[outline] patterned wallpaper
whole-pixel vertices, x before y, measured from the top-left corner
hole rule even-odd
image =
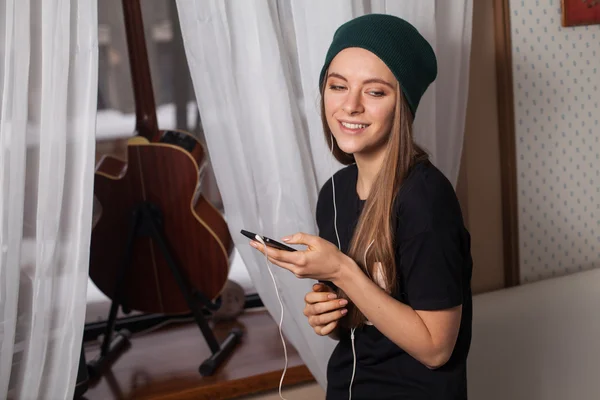
[[[600,267],[600,72],[600,25],[561,28],[561,0],[510,0],[514,88],[518,190],[521,282],[525,283],[587,269]]]

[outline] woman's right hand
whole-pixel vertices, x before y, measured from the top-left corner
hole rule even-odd
[[[306,294],[305,299],[306,305],[304,311],[304,315],[308,317],[308,322],[317,334],[323,336],[331,334],[336,329],[338,322],[346,313],[347,300],[343,299],[337,299],[336,295],[330,287],[322,283],[318,283],[313,286],[313,291]]]

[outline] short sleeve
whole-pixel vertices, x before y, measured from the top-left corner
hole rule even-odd
[[[463,279],[465,260],[462,249],[462,235],[460,230],[453,226],[437,227],[432,227],[416,235],[401,240],[398,249],[400,256],[403,291],[408,304],[415,310],[437,310],[451,308],[462,304],[463,298]]]

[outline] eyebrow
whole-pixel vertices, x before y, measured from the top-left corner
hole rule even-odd
[[[374,83],[380,83],[388,86],[393,89],[395,89],[394,85],[382,79],[378,78],[372,78],[364,81],[363,80],[363,84]],[[333,72],[328,74],[328,78],[331,77],[335,77],[343,80],[347,82],[347,80],[345,77],[338,73]]]

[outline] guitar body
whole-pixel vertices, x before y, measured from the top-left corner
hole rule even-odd
[[[128,160],[124,161],[110,156],[104,156],[96,167],[94,192],[102,208],[102,215],[92,233],[90,264],[90,277],[102,292],[110,298],[114,296],[120,268],[126,267],[120,302],[125,308],[151,313],[179,314],[189,312],[190,308],[186,302],[157,241],[143,235],[136,237],[131,248],[131,263],[124,265],[132,221],[132,212],[137,205],[144,203],[151,204],[161,211],[161,231],[171,253],[188,286],[199,291],[210,300],[217,298],[227,281],[229,270],[229,257],[234,247],[227,224],[221,215],[199,192],[205,156],[204,148],[196,138],[182,131],[161,131],[159,140],[152,142],[140,136],[133,137],[128,144]]]

